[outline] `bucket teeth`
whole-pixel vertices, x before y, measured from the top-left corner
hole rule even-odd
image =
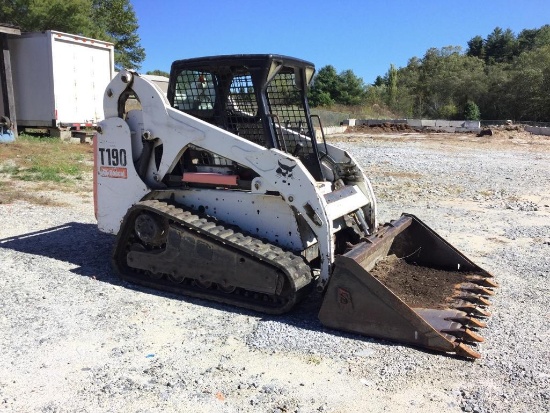
[[[442,330],[441,332],[452,335],[463,341],[467,342],[476,343],[484,342],[484,339],[478,334],[466,328],[459,329],[454,329]]]
[[[486,306],[490,306],[491,302],[487,299],[482,296],[473,294],[470,294],[464,293],[459,295],[454,297],[454,298],[468,302],[470,302],[474,304]]]
[[[476,351],[472,348],[464,343],[461,343],[457,346],[456,346],[454,350],[457,355],[470,359],[477,359],[481,358],[481,354]]]
[[[500,286],[490,277],[475,275],[471,275],[466,277],[467,280],[472,283],[482,286],[482,287],[497,288]]]
[[[464,283],[460,285],[460,289],[463,291],[468,292],[474,294],[485,296],[493,296],[495,293],[491,290],[482,286],[478,285],[474,283]]]
[[[469,315],[477,317],[486,317],[486,318],[491,316],[490,312],[484,309],[467,302],[463,301],[462,301],[453,306],[453,307],[458,310],[462,311],[468,314]]]
[[[475,318],[469,317],[452,317],[448,319],[448,320],[456,322],[461,324],[467,327],[484,328],[488,325],[484,322]]]

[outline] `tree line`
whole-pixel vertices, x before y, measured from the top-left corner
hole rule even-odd
[[[137,33],[138,23],[134,10],[129,0],[3,0],[0,4],[0,23],[6,23],[14,25],[27,32],[53,30],[89,37],[114,43],[116,68],[138,69],[145,58],[145,50],[140,44],[140,39]]]
[[[325,66],[318,71],[309,93],[310,100],[313,106],[329,106],[333,104],[356,105],[384,105],[396,115],[403,117],[457,119],[504,119],[542,121],[550,121],[550,24],[536,29],[526,29],[516,35],[509,29],[496,28],[485,38],[476,36],[469,40],[465,52],[458,46],[428,49],[422,58],[412,57],[405,67],[397,68],[392,65],[384,76],[378,76],[373,84],[367,85],[350,70],[338,74],[333,66]]]

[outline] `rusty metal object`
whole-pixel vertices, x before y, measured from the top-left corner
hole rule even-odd
[[[413,215],[404,214],[401,218],[390,223],[343,255],[336,256],[334,268],[319,315],[321,322],[329,327],[409,344],[438,351],[455,353],[462,357],[473,359],[481,357],[476,347],[483,339],[476,330],[487,326],[481,319],[491,315],[486,309],[490,304],[488,297],[494,294],[493,288],[497,287],[492,275],[475,264]],[[378,267],[386,265],[385,273],[381,277]]]

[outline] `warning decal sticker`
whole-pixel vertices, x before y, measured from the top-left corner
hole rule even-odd
[[[101,166],[99,170],[99,174],[101,177],[114,178],[118,178],[127,179],[127,168],[121,167],[113,167]]]

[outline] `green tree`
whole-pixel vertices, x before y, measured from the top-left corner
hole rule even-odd
[[[334,104],[338,88],[338,75],[335,68],[331,65],[328,65],[321,68],[314,77],[312,86],[309,91],[308,98],[312,105],[313,106],[329,106]]]
[[[451,120],[453,119],[457,119],[458,115],[458,109],[454,102],[450,101],[450,102],[443,105],[438,108],[438,110],[437,117],[443,119]]]
[[[408,60],[407,67],[397,69],[397,103],[392,109],[402,116],[407,117],[421,117],[423,112],[425,94],[420,82],[422,63],[421,59],[414,57]]]
[[[485,59],[485,47],[483,38],[478,35],[471,39],[467,42],[468,46],[467,52],[466,53],[468,56],[480,58],[481,59]]]
[[[463,115],[465,120],[480,120],[481,116],[479,108],[476,103],[470,100],[465,104],[464,111]]]
[[[460,118],[465,104],[468,100],[477,101],[486,91],[486,81],[485,64],[483,60],[463,53],[461,48],[456,46],[450,46],[439,49],[432,48],[427,51],[422,59],[415,57],[410,59],[406,67],[397,69],[397,88],[396,101],[391,107],[394,112],[407,117]],[[385,84],[389,85],[390,71],[385,75]],[[389,103],[388,99],[390,92],[386,88],[385,101]],[[372,94],[369,89],[369,98]]]
[[[509,96],[509,117],[518,120],[525,120],[546,121],[550,120],[550,46],[545,46],[523,54],[516,60],[510,69]]]
[[[169,77],[169,73],[162,70],[156,69],[155,70],[149,71],[146,72],[146,75],[153,75],[160,76]]]
[[[145,58],[145,50],[140,44],[140,39],[137,30],[139,27],[135,13],[129,0],[92,0],[92,18],[96,23],[95,27],[97,31],[94,33],[97,37],[112,41],[115,45],[115,61],[117,69],[127,68],[128,69],[139,69],[141,63]]]
[[[356,76],[352,70],[346,70],[338,74],[332,65],[327,65],[319,70],[313,80],[313,84],[308,94],[309,100],[313,106],[329,106],[336,103],[346,105],[358,105],[366,98],[365,85],[362,79]]]
[[[378,75],[376,78],[374,84],[373,82],[373,86],[381,86],[385,84],[385,80],[382,76]]]
[[[509,64],[486,65],[485,92],[480,94],[477,99],[472,98],[478,104],[484,119],[494,120],[499,119],[505,119],[514,118],[510,114],[510,104],[512,100],[510,96],[510,90],[509,86],[510,78]]]
[[[365,96],[365,85],[362,78],[356,76],[352,70],[346,70],[338,75],[338,88],[336,98],[336,102],[345,105],[357,105],[361,104]]]
[[[545,25],[538,29],[528,29],[522,30],[519,34],[517,39],[518,43],[518,47],[520,52],[524,52],[533,50],[537,48],[546,46],[550,45],[550,25]]]
[[[394,107],[396,103],[397,99],[397,80],[398,76],[397,71],[394,65],[390,63],[390,67],[387,74],[388,98],[387,103],[390,107]]]
[[[4,1],[0,4],[0,22],[10,23],[20,27],[22,31],[37,31],[54,30],[83,35],[87,35],[92,28],[93,22],[90,15],[91,1],[87,0],[10,0]]]
[[[517,52],[517,40],[513,33],[510,29],[503,30],[499,27],[496,27],[491,34],[490,33],[485,41],[485,56],[486,62],[490,64],[508,62],[512,61]]]
[[[102,40],[113,42],[115,46],[115,64],[118,69],[125,67],[131,69],[138,69],[145,56],[145,52],[139,43],[140,39],[137,33],[138,23],[132,6],[129,0],[6,0],[0,3],[0,22],[10,23],[18,26],[24,31],[37,31],[54,30],[96,38]]]

